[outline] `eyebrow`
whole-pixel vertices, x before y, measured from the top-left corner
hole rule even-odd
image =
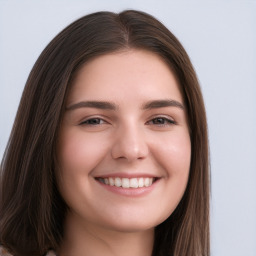
[[[118,108],[119,107],[115,104],[110,102],[104,101],[82,101],[77,103],[76,103],[66,107],[66,111],[75,110],[75,109],[84,108],[93,108],[105,110],[117,110]],[[142,106],[142,109],[146,110],[159,108],[168,107],[177,107],[183,110],[184,108],[183,104],[175,100],[170,100],[166,99],[168,100],[153,100],[146,103]]]
[[[143,105],[142,109],[153,109],[167,107],[177,107],[183,110],[184,110],[184,105],[181,103],[175,100],[171,100],[167,99],[168,100],[155,100],[148,102],[144,105]]]
[[[117,108],[118,107],[114,104],[109,102],[103,101],[83,101],[71,105],[67,107],[66,108],[67,111],[74,110],[80,108],[94,108],[106,110],[116,110]]]

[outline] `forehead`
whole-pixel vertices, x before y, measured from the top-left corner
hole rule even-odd
[[[157,54],[143,50],[135,50],[133,49],[106,54],[95,58],[83,65],[74,77],[70,92],[68,98],[68,103],[80,100],[85,100],[85,98],[99,100],[115,100],[119,101],[133,99],[134,101],[138,98],[142,98],[144,97],[150,99],[169,97],[174,98],[182,102],[182,98],[177,80],[170,68]]]

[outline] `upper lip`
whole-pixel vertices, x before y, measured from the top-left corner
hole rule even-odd
[[[115,178],[113,177],[126,178],[140,178],[138,177],[147,178],[158,178],[160,177],[154,174],[144,173],[130,173],[120,172],[118,173],[111,173],[99,175],[95,176],[95,178],[108,178],[112,177]]]

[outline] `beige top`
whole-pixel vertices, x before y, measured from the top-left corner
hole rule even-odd
[[[14,256],[12,254],[8,253],[8,251],[4,248],[1,246],[0,247],[0,256]],[[53,251],[49,251],[45,256],[56,256],[56,255]]]

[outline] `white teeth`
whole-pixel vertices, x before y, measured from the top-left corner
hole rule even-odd
[[[120,178],[115,178],[115,186],[120,187],[122,186],[122,183]]]
[[[127,178],[122,178],[122,187],[125,188],[129,188],[130,184],[129,183],[129,179]]]
[[[151,186],[153,182],[153,178],[146,177],[146,178],[141,177],[135,178],[130,178],[132,179],[127,178],[111,177],[107,178],[99,178],[99,182],[100,181],[107,185],[119,187],[126,188],[138,188],[147,187]]]
[[[133,178],[131,179],[130,180],[130,187],[133,188],[138,188],[138,182],[137,178]]]
[[[109,178],[108,181],[109,179],[109,184],[112,186],[116,185],[115,184],[115,182],[113,178]],[[107,184],[106,182],[105,184]]]
[[[144,185],[144,179],[143,178],[139,178],[138,185],[139,187],[143,187]]]
[[[150,183],[149,178],[146,178],[145,181],[145,186],[148,187]]]

